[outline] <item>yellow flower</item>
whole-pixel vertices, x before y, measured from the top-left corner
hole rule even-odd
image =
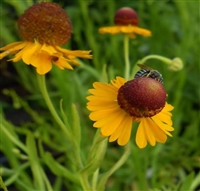
[[[126,82],[124,78],[118,77],[114,80],[112,80],[110,84],[106,83],[96,82],[93,85],[94,89],[90,89],[89,91],[92,95],[87,97],[88,100],[87,107],[91,112],[89,116],[91,120],[96,121],[93,126],[100,129],[102,136],[109,137],[109,142],[117,141],[119,145],[125,145],[129,141],[131,134],[132,126],[133,122],[139,122],[139,124],[136,135],[136,143],[139,148],[145,148],[148,141],[150,145],[154,146],[157,142],[161,143],[165,143],[167,139],[167,135],[172,136],[169,132],[174,130],[172,126],[171,114],[170,111],[173,110],[173,106],[169,105],[166,101],[166,93],[163,88],[161,83],[151,78],[137,78],[133,80]]]
[[[52,67],[52,62],[61,69],[67,68],[71,70],[74,68],[69,64],[75,65],[79,65],[76,58],[84,58],[91,59],[90,51],[82,51],[78,50],[74,51],[64,49],[59,46],[66,44],[69,39],[70,39],[72,31],[72,26],[69,18],[67,14],[60,6],[55,3],[47,2],[41,2],[43,3],[38,3],[32,6],[28,9],[25,12],[18,20],[18,30],[20,34],[25,41],[23,41],[12,43],[4,47],[0,48],[0,51],[4,51],[0,55],[0,59],[1,59],[10,54],[15,54],[15,58],[9,59],[14,62],[17,62],[22,59],[27,65],[31,65],[35,67],[38,74],[45,74],[50,71]]]
[[[139,20],[136,12],[132,9],[128,7],[124,7],[117,10],[114,19],[115,26],[100,27],[99,32],[102,34],[110,33],[108,34],[126,34],[130,36],[128,37],[135,38],[135,34],[136,34],[148,37],[151,36],[151,31],[138,27]]]

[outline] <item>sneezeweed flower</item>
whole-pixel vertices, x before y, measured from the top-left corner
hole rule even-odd
[[[24,14],[22,14],[18,21],[18,29],[19,33],[24,40],[24,41],[12,43],[0,49],[0,51],[5,51],[0,54],[0,59],[1,59],[10,54],[15,54],[15,57],[11,59],[14,63],[22,59],[27,65],[31,65],[35,67],[38,74],[44,74],[50,71],[52,67],[52,63],[56,65],[58,68],[62,69],[66,68],[71,70],[74,68],[70,65],[79,65],[76,59],[77,57],[91,59],[90,51],[82,51],[78,50],[74,51],[64,49],[59,46],[66,44],[71,37],[72,29],[71,22],[68,15],[58,4],[49,2],[41,2],[34,5],[27,9]]]
[[[139,19],[136,12],[131,8],[127,7],[123,7],[118,10],[117,11],[114,17],[114,26],[109,26],[100,28],[99,31],[102,34],[108,33],[111,34],[126,34],[130,36],[128,37],[135,38],[136,34],[148,37],[151,36],[151,31],[138,27]]]
[[[93,126],[100,129],[102,136],[109,137],[109,142],[117,141],[119,145],[125,145],[130,139],[133,122],[139,123],[136,135],[136,143],[139,148],[145,148],[148,141],[150,145],[155,146],[156,142],[165,143],[167,139],[167,135],[172,136],[169,132],[174,130],[172,126],[171,114],[170,112],[174,107],[167,103],[166,100],[167,95],[162,83],[152,78],[144,77],[138,78],[128,81],[121,77],[118,77],[109,83],[94,82],[93,87],[95,88],[88,91],[92,94],[86,98],[88,99],[87,108],[92,112],[89,116],[91,120],[96,121]]]

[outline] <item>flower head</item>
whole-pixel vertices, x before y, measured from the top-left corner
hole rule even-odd
[[[124,34],[128,34],[131,38],[135,38],[135,34],[136,34],[149,37],[150,35],[151,37],[151,33],[149,30],[141,28],[138,27],[139,20],[136,12],[131,8],[127,7],[123,7],[118,10],[117,11],[114,17],[114,22],[115,26],[111,26],[105,27],[100,28],[99,31],[102,34],[108,33],[111,34],[120,34],[120,33]]]
[[[166,92],[162,84],[162,83],[151,78],[137,78],[126,82],[124,78],[118,77],[114,80],[112,80],[110,84],[106,83],[96,82],[93,85],[94,89],[90,89],[89,91],[92,95],[88,96],[87,98],[89,101],[87,107],[91,112],[90,116],[89,116],[91,120],[96,121],[93,126],[101,129],[101,134],[104,136],[109,137],[109,142],[117,141],[119,145],[125,145],[129,141],[131,134],[132,126],[133,122],[139,122],[139,124],[136,135],[136,143],[139,148],[145,148],[148,141],[150,145],[154,146],[156,142],[165,143],[167,139],[167,135],[172,136],[169,132],[174,130],[172,126],[171,114],[170,111],[173,110],[173,106],[169,105],[166,101]]]
[[[35,66],[38,74],[44,74],[50,71],[52,67],[52,62],[61,69],[67,68],[72,70],[73,68],[70,64],[74,65],[78,65],[78,62],[76,60],[77,57],[90,59],[93,56],[89,55],[91,51],[73,51],[64,49],[59,46],[66,44],[69,39],[70,39],[72,31],[72,27],[71,22],[68,15],[58,4],[49,2],[41,2],[34,5],[27,9],[24,14],[22,14],[18,21],[18,30],[20,34],[24,41],[20,42],[16,42],[8,45],[0,49],[0,51],[4,51],[0,55],[0,59],[10,54],[15,54],[15,58],[11,59],[14,63],[22,59],[26,64]]]

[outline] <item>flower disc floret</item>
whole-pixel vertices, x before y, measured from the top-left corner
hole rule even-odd
[[[66,44],[69,39],[70,39],[72,31],[72,26],[68,15],[58,4],[49,2],[42,2],[34,5],[27,9],[24,14],[22,14],[18,21],[18,30],[23,39],[27,41],[32,42],[36,41],[40,43],[40,44],[55,45],[59,46],[62,45]]]
[[[130,116],[139,117],[151,117],[155,115],[161,111],[164,108],[166,100],[166,92],[162,84],[159,82],[151,78],[137,78],[135,79],[127,82],[122,86],[121,87],[118,92],[118,98],[117,96],[118,103],[122,109],[124,109]]]
[[[114,17],[114,21],[115,25],[130,25],[137,26],[139,22],[139,21],[136,11],[131,8],[127,7],[123,7],[123,8],[118,9]]]

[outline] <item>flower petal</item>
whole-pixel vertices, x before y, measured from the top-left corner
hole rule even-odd
[[[122,146],[126,144],[127,144],[127,143],[130,139],[132,127],[132,117],[128,116],[130,117],[126,117],[126,120],[122,121],[125,123],[121,125],[123,125],[123,129],[119,137],[117,143],[118,141],[118,144]]]
[[[31,65],[35,66],[37,69],[36,68],[37,73],[41,75],[45,74],[51,70],[52,66],[51,59],[50,61],[49,55],[43,54],[45,53],[41,53],[36,56],[38,57],[33,57],[31,63]]]
[[[117,34],[121,32],[120,29],[120,27],[118,26],[112,26],[108,27],[102,27],[99,29],[99,33],[103,34],[108,33],[113,34]]]
[[[98,120],[98,121],[95,122],[93,126],[96,127],[101,127],[111,122],[111,121],[115,121],[117,117],[121,117],[119,116],[123,114],[123,110],[119,109],[115,110],[115,112],[111,113],[109,113],[111,114],[103,118]]]
[[[148,129],[152,129],[151,130],[153,133],[156,141],[162,143],[166,142],[167,138],[167,137],[164,131],[153,121],[152,120],[151,118],[147,118],[146,120],[146,124]],[[148,130],[147,134],[149,132]]]
[[[118,76],[117,78],[116,76],[116,80],[112,80],[111,83],[112,85],[118,89],[123,85],[125,84],[126,80],[123,78]]]
[[[145,119],[142,119],[141,124],[142,122],[144,127],[147,140],[150,144],[151,146],[155,146],[156,142],[156,140],[154,134],[154,130],[153,132],[154,128],[153,130],[154,125],[151,120],[152,119],[147,118],[143,118]]]
[[[109,142],[112,142],[118,139],[123,131],[123,129],[127,128],[131,128],[132,126],[132,117],[130,117],[126,112],[124,116],[124,117],[121,123],[118,127],[113,133],[110,137],[109,140]],[[125,142],[124,140],[123,144]],[[122,143],[121,141],[120,143]]]
[[[170,112],[165,112],[162,110],[161,112],[156,115],[156,118],[165,123],[171,126],[172,125],[171,114]]]
[[[151,31],[150,31],[146,29],[141,28],[134,26],[121,26],[121,32],[124,33],[133,33],[138,34],[143,36],[147,36],[147,37],[151,36]]]
[[[174,131],[174,128],[172,126],[165,124],[161,121],[160,120],[160,119],[156,117],[158,116],[155,116],[151,118],[153,119],[153,120],[165,133],[166,134],[172,137],[172,135],[167,131]]]
[[[143,122],[143,120],[142,120],[139,125],[136,133],[136,143],[139,148],[145,148],[147,145],[147,139],[145,129]]]
[[[99,110],[91,112],[91,114],[89,116],[90,119],[94,121],[101,119],[109,115],[110,115],[110,113],[116,112],[116,110],[120,109],[117,107],[113,107],[113,108],[101,110]]]
[[[62,57],[61,57],[56,61],[55,60],[54,64],[61,69],[67,68],[68,69],[73,70],[73,68],[67,61],[67,60]]]
[[[160,113],[159,113],[155,116],[153,117],[155,117],[161,121],[169,125],[170,126],[172,126],[172,122],[171,118],[172,114],[170,113],[171,109],[172,111],[174,107],[169,104],[166,102],[165,106]]]
[[[41,50],[39,51],[43,52],[43,51],[48,54],[51,55],[53,55],[57,53],[57,51],[53,48],[55,47],[48,45],[44,44],[41,46]],[[39,44],[39,43],[38,42],[38,44]]]
[[[4,47],[0,48],[0,51],[6,50],[10,52],[11,53],[14,51],[18,51],[22,49],[26,46],[28,42],[24,41],[26,42],[19,41],[21,42],[18,42],[12,43]]]
[[[77,58],[75,57],[83,58],[92,59],[92,55],[90,55],[91,51],[83,51],[79,50],[73,51],[64,49],[58,46],[53,47],[59,52],[62,52],[65,56],[71,60],[72,59]]]
[[[117,99],[116,96],[110,97],[105,96],[107,97],[103,96],[105,97],[100,96],[102,97],[96,96],[87,96],[87,99],[92,102],[98,103],[100,105],[104,103],[105,102],[117,102],[116,99]]]
[[[6,46],[0,49],[1,50],[7,50],[5,51],[4,52],[0,54],[0,59],[1,59],[6,56],[10,54],[14,54],[15,53],[20,54],[17,56],[16,54],[15,58],[9,60],[13,60],[11,61],[16,62],[20,60],[21,58],[21,52],[24,50],[22,49],[31,43],[28,42],[15,42],[17,43],[13,43]]]
[[[123,111],[117,115],[117,112],[114,113],[116,113],[115,120],[112,120],[108,123],[103,126],[102,125],[101,132],[104,136],[109,136],[117,129],[124,119],[125,115],[124,115]]]
[[[107,103],[109,104],[103,105],[101,104],[100,106],[98,103],[96,104],[89,102],[87,105],[87,109],[91,111],[95,111],[107,109],[117,108],[115,107],[119,108],[118,105],[117,106],[115,102],[110,103],[112,102]]]
[[[147,37],[151,36],[151,31],[150,31],[146,29],[141,28],[134,26],[130,25],[124,26],[123,25],[121,26],[115,25],[117,26],[102,27],[99,29],[99,33],[103,34],[107,33],[114,34],[118,34],[120,33],[125,34],[129,34],[133,33],[138,34],[143,36],[147,36]],[[133,35],[132,37],[134,37]]]
[[[167,111],[171,111],[175,108],[173,106],[167,103],[166,102],[164,109],[162,110]]]
[[[156,142],[158,142],[162,143],[166,142],[167,138],[166,134],[159,128],[157,124],[153,122],[150,118],[144,118],[146,119],[142,119],[137,131],[136,136],[136,143],[140,149],[146,147],[147,143],[147,140],[150,144],[150,145],[154,146]]]
[[[34,43],[30,44],[21,51],[23,63],[24,61],[26,64],[30,64],[31,63],[33,58],[36,57],[41,48],[41,45],[38,43]]]
[[[106,83],[104,83],[94,82],[93,85],[94,88],[97,89],[104,91],[109,91],[111,94],[111,92],[116,94],[117,93],[117,89],[110,84]]]
[[[116,100],[117,96],[117,92],[115,91],[112,92],[103,90],[102,91],[98,89],[90,89],[89,92],[95,96],[102,97],[114,100]]]

